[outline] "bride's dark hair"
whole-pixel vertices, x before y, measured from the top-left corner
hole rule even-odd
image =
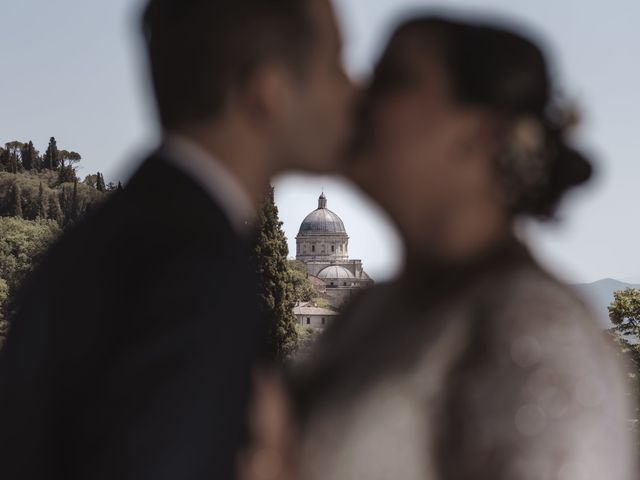
[[[496,167],[504,186],[510,208],[514,214],[526,214],[543,218],[551,217],[564,193],[571,188],[585,182],[591,177],[592,167],[587,158],[568,143],[566,132],[576,123],[576,116],[565,108],[561,108],[555,100],[546,62],[543,53],[533,42],[518,34],[499,27],[447,19],[437,16],[428,16],[408,21],[397,31],[395,38],[408,37],[411,48],[422,45],[430,49],[435,48],[449,77],[455,99],[460,103],[486,108],[504,116],[508,125],[503,148],[496,160]],[[398,83],[409,79],[394,78],[393,68],[381,65],[374,76],[373,86],[385,88],[386,82]]]

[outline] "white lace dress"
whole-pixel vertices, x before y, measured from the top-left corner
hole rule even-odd
[[[425,298],[425,304],[436,303],[436,308],[422,308],[419,296],[409,308],[402,304],[407,297],[403,281],[373,289],[341,321],[346,325],[329,334],[317,353],[299,367],[297,388],[301,406],[300,480],[472,480],[629,480],[636,478],[634,441],[629,430],[630,402],[618,357],[588,312],[571,292],[531,264],[524,263],[491,275],[482,275],[441,304]]]

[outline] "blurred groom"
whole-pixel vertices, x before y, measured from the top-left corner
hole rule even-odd
[[[99,479],[138,480],[234,478],[236,453],[242,444],[251,371],[256,362],[264,328],[253,297],[255,286],[249,251],[254,213],[273,175],[288,168],[322,172],[332,168],[349,133],[352,90],[341,63],[341,40],[329,0],[151,0],[145,11],[143,25],[160,122],[165,136],[161,146],[146,160],[123,189],[56,243],[24,290],[5,349],[0,353],[0,474],[3,479]]]

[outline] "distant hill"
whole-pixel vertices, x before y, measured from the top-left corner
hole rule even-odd
[[[573,286],[576,291],[595,312],[601,325],[605,328],[611,328],[613,325],[609,319],[607,306],[612,302],[614,292],[628,288],[640,288],[640,284],[631,284],[608,278],[587,284],[579,284]]]

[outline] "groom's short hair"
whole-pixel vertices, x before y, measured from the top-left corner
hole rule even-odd
[[[150,0],[143,15],[143,30],[147,46],[154,89],[161,122],[165,129],[212,118],[221,112],[232,88],[241,84],[260,62],[271,59],[280,60],[302,73],[313,39],[313,24],[308,0]]]

